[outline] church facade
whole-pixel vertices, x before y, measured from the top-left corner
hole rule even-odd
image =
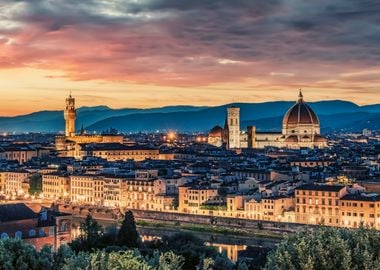
[[[320,135],[320,123],[318,118],[314,111],[304,102],[302,92],[300,91],[297,102],[287,111],[283,119],[282,127],[282,131],[276,132],[261,132],[257,131],[255,126],[248,126],[245,132],[240,130],[240,109],[237,107],[231,107],[227,108],[227,113],[225,125],[222,135],[218,136],[220,129],[215,126],[209,135],[209,143],[216,146],[220,146],[224,143],[228,149],[247,148],[264,148],[270,146],[282,148],[287,148],[296,149],[304,147],[313,148],[322,148],[327,146],[327,139]],[[214,130],[218,130],[218,133],[212,132]]]
[[[65,136],[56,136],[55,141],[56,150],[60,152],[60,156],[74,156],[73,151],[75,151],[75,147],[80,144],[103,143],[123,143],[123,136],[119,135],[95,135],[85,134],[83,128],[78,135],[75,128],[76,124],[76,118],[75,97],[74,99],[71,94],[66,99],[66,104],[64,112],[65,126]]]

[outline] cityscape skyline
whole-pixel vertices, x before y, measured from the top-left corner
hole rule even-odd
[[[338,1],[331,3],[305,3],[301,1],[284,2],[274,1],[263,3],[254,1],[233,3],[226,1],[193,1],[180,5],[174,1],[116,1],[104,2],[95,0],[77,5],[71,1],[1,1],[0,10],[3,15],[0,19],[0,82],[3,99],[0,115],[6,116],[23,114],[44,109],[53,110],[62,107],[61,97],[71,89],[82,104],[107,105],[114,108],[129,107],[144,108],[171,105],[216,105],[234,102],[258,102],[278,100],[292,100],[293,92],[302,87],[307,94],[309,101],[340,99],[353,101],[359,105],[380,103],[378,92],[380,84],[378,62],[379,53],[377,33],[379,29],[375,12],[380,7],[374,0],[361,3]]]
[[[248,0],[0,0],[0,255],[0,269],[161,269],[182,270],[314,269],[380,269],[380,2],[373,0],[358,1]]]

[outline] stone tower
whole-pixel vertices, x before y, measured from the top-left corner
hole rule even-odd
[[[66,105],[64,113],[65,123],[65,135],[68,137],[75,136],[75,123],[76,117],[75,100],[70,94],[68,98],[66,98]]]
[[[227,115],[228,135],[228,140],[227,144],[228,148],[232,149],[235,148],[240,148],[240,108],[236,107],[231,107],[227,108]]]

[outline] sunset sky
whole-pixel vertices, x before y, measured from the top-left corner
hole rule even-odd
[[[233,102],[257,102],[273,100],[296,100],[299,88],[303,88],[305,99],[311,101],[326,99],[345,99],[360,104],[380,103],[380,1],[336,0],[307,1],[303,0],[140,0],[41,0],[18,1],[14,0],[0,0],[0,88],[1,98],[0,115],[16,115],[41,110],[60,110],[70,89],[77,100],[78,106],[106,105],[113,107],[152,107],[181,104],[198,105],[214,105]]]

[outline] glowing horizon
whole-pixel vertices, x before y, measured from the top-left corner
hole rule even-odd
[[[0,116],[14,116],[42,110],[62,110],[65,98],[71,89],[79,107],[104,105],[114,108],[148,108],[175,105],[212,106],[235,102],[296,101],[299,87],[303,89],[306,101],[331,100],[345,100],[361,105],[380,103],[380,51],[377,34],[380,30],[375,12],[380,6],[376,1],[368,1],[364,4],[338,0],[333,3],[306,3],[300,0],[284,3],[276,0],[270,1],[190,1],[184,3],[168,0],[152,1],[148,0],[138,1],[128,0],[106,1],[95,0],[79,3],[58,0],[46,1],[16,1],[4,0],[0,4],[0,86],[2,97]]]

